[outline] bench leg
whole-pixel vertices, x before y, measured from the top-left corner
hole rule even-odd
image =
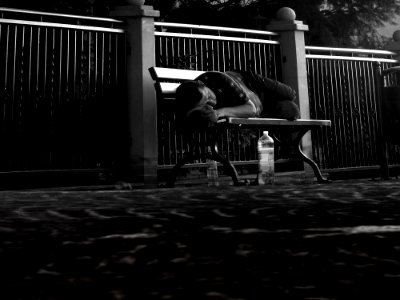
[[[165,187],[174,187],[176,179],[178,175],[180,169],[191,160],[193,159],[193,155],[189,155],[180,160],[178,162],[172,169],[168,177],[168,179],[165,185]]]
[[[238,176],[236,169],[230,161],[218,153],[217,140],[217,132],[216,130],[212,133],[211,138],[210,145],[211,151],[211,155],[207,155],[207,157],[220,163],[224,166],[227,175],[231,176],[234,185],[237,186],[244,185],[247,183],[239,181]]]
[[[319,183],[325,183],[329,182],[329,180],[323,176],[318,165],[313,160],[306,156],[301,147],[301,142],[303,135],[309,131],[309,129],[306,130],[300,131],[296,137],[293,142],[295,145],[295,153],[298,158],[304,162],[308,163],[310,165],[314,172],[314,174],[317,179]]]
[[[309,164],[312,168],[317,179],[319,183],[326,183],[330,181],[327,178],[323,177],[318,165],[311,159],[304,154],[301,148],[301,145],[299,145],[297,149],[298,149],[298,154],[301,158],[301,160]]]
[[[217,140],[217,136],[216,132],[212,132],[210,138],[210,145],[211,153],[205,153],[205,157],[216,161],[220,163],[224,166],[226,172],[232,179],[234,185],[237,186],[244,185],[247,183],[239,181],[237,172],[235,168],[231,162],[227,159],[218,153]],[[168,177],[165,187],[173,187],[174,185],[180,169],[186,164],[197,156],[200,157],[200,155],[189,154],[189,155],[178,161],[178,162],[172,169]]]

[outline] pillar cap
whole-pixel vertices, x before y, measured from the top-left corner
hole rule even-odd
[[[267,26],[267,30],[276,31],[308,31],[309,29],[308,25],[303,24],[303,22],[301,21],[296,20],[296,14],[294,10],[289,7],[282,7],[277,11],[276,15],[276,19],[271,21],[269,25]]]
[[[393,34],[392,36],[392,40],[391,40],[386,44],[383,47],[384,50],[399,52],[400,52],[400,30],[396,30]],[[394,58],[397,59],[398,59],[398,55]]]
[[[400,30],[396,30],[393,34],[393,36],[392,36],[394,41],[396,42],[400,42]]]
[[[283,21],[292,21],[296,19],[296,14],[294,10],[289,7],[282,7],[277,11],[276,16],[277,19]]]

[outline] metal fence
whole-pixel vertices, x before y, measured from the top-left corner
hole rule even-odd
[[[123,132],[123,116],[125,73],[125,36],[118,20],[56,14],[0,8],[0,137],[2,145],[0,149],[0,171],[51,169],[96,168],[111,164]],[[313,132],[313,156],[325,171],[347,169],[377,166],[376,142],[377,120],[375,104],[377,100],[374,62],[379,61],[384,69],[397,63],[390,51],[383,51],[312,47],[306,47],[311,114],[312,118],[332,120],[332,128]],[[272,32],[208,26],[155,22],[156,66],[201,70],[249,70],[281,81],[281,54],[277,34]],[[175,115],[160,104],[158,111],[159,168],[171,168],[188,150],[188,143],[175,126]],[[260,132],[229,130],[220,134],[219,149],[236,164],[251,164],[257,161],[256,142]],[[399,146],[391,146],[390,151],[390,164],[398,164],[400,160]],[[205,135],[198,135],[196,139],[205,142]]]
[[[306,53],[311,114],[312,118],[332,120],[332,127],[312,132],[313,150],[314,159],[318,162],[323,170],[330,172],[336,171],[377,167],[378,161],[376,150],[377,137],[376,86],[375,78],[376,74],[375,63],[379,61],[384,69],[399,62],[391,56],[395,53],[388,51],[317,47],[306,46]],[[281,69],[280,46],[275,33],[218,27],[163,23],[156,23],[156,66],[203,70],[249,69],[272,78],[281,80]],[[186,142],[175,129],[173,113],[164,114],[165,109],[160,106],[159,119],[159,167],[171,167],[188,149]],[[259,134],[258,132],[247,132],[234,131],[222,133],[219,143],[220,151],[229,156],[232,161],[237,164],[255,163],[257,156],[255,142]],[[390,162],[397,165],[400,158],[398,146],[392,146],[390,150]],[[200,136],[196,139],[206,139]]]
[[[323,169],[331,172],[337,170],[370,168],[378,165],[378,159],[376,151],[378,124],[376,104],[378,100],[376,88],[376,62],[380,62],[383,68],[391,67],[398,62],[392,58],[394,53],[387,51],[352,49],[316,47],[306,47],[310,101],[311,117],[321,119],[330,119],[333,127],[316,132],[313,136],[313,155]],[[400,153],[397,146],[392,146],[390,150],[391,163],[397,165],[400,161]]]
[[[198,70],[217,70],[221,71],[232,70],[250,70],[268,77],[280,80],[282,75],[280,67],[281,63],[280,46],[276,40],[277,34],[272,32],[221,27],[155,22],[156,30],[155,34],[156,42],[156,66]],[[160,168],[170,168],[189,150],[188,141],[179,132],[175,125],[175,115],[159,102],[158,116],[159,154],[158,164]],[[236,164],[247,163],[253,163],[257,160],[256,141],[260,132],[231,130],[227,130],[221,133],[219,140],[219,151],[230,158]],[[198,141],[206,141],[206,136],[201,134],[195,137]],[[200,152],[208,150],[203,147]],[[197,161],[193,164],[203,163]]]
[[[0,8],[0,137],[2,146],[0,148],[0,171],[19,170],[94,168],[110,162],[109,147],[118,125],[116,115],[119,105],[118,100],[123,98],[118,96],[125,79],[124,54],[124,30],[118,29],[119,21],[111,19],[85,17]]]

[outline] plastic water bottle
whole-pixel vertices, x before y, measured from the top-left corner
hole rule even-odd
[[[208,186],[219,186],[218,175],[218,169],[217,162],[213,160],[209,160],[207,161],[208,165],[207,168],[207,172]]]
[[[273,184],[274,182],[275,169],[274,166],[275,163],[274,158],[274,140],[268,135],[268,131],[264,131],[262,136],[259,138],[258,143],[259,166],[258,181],[258,185]]]

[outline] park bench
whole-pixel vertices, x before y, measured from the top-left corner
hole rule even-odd
[[[243,128],[267,130],[274,139],[276,145],[282,148],[286,148],[291,157],[298,159],[310,165],[318,182],[323,183],[328,181],[321,173],[319,166],[310,158],[303,153],[301,146],[302,137],[311,129],[331,125],[331,120],[322,120],[300,119],[292,121],[284,119],[268,118],[243,118],[230,117],[219,120],[215,125],[208,129],[209,138],[208,143],[211,151],[202,154],[206,158],[217,161],[224,166],[226,174],[232,178],[234,185],[240,185],[245,183],[239,180],[239,177],[235,167],[229,159],[218,152],[217,139],[219,130],[229,128]],[[180,83],[186,80],[193,80],[204,72],[202,71],[154,67],[150,67],[149,71],[154,83],[158,101],[164,101],[173,100],[175,96],[175,92]],[[191,150],[187,156],[181,159],[173,168],[171,173],[168,178],[167,186],[173,186],[179,171],[184,165],[196,158]],[[290,134],[292,138],[288,139],[279,139],[280,133]]]

